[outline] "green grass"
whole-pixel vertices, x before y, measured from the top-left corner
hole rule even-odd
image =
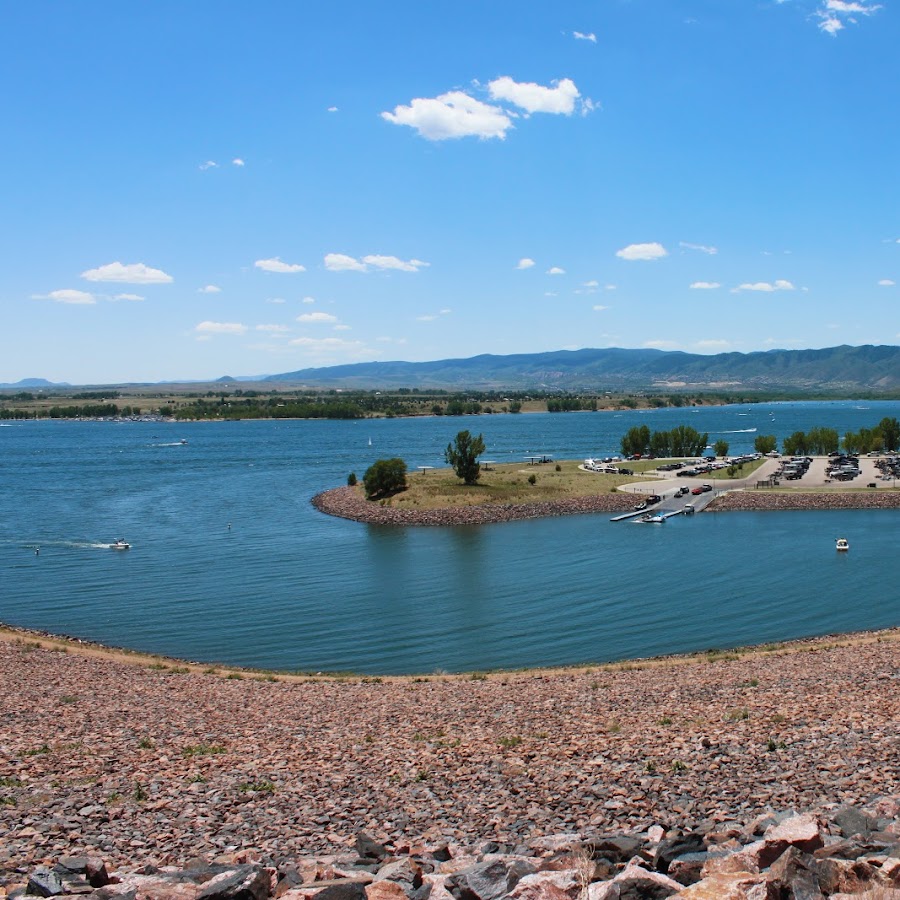
[[[191,758],[197,756],[219,755],[225,753],[226,749],[223,745],[213,744],[200,744],[196,745],[191,745],[183,748],[182,753],[186,758]]]

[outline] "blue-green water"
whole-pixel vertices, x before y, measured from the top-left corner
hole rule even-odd
[[[900,625],[900,559],[895,546],[900,513],[855,511],[701,515],[652,528],[610,523],[604,514],[459,528],[379,528],[323,516],[308,503],[316,491],[344,483],[351,469],[360,475],[377,457],[402,456],[410,467],[441,464],[443,448],[462,427],[485,433],[487,458],[504,461],[539,452],[567,458],[613,454],[625,429],[645,422],[653,430],[684,423],[730,441],[732,453],[751,449],[756,433],[786,434],[824,424],[844,432],[874,425],[885,415],[900,416],[900,403],[787,404],[657,411],[327,422],[313,421],[167,424],[153,423],[26,422],[0,428],[0,621],[178,657],[287,670],[346,670],[370,673],[423,672],[582,663]],[[835,554],[833,540],[838,534],[850,538],[851,553]],[[123,535],[133,550],[117,553],[103,546]]]

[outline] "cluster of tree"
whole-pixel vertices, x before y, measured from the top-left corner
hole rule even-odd
[[[777,449],[777,438],[773,435],[758,435],[754,440],[754,448],[756,452],[764,455],[768,453],[773,452]]]
[[[882,450],[895,451],[900,447],[900,423],[895,417],[885,417],[873,429],[863,428],[856,432],[846,432],[843,438],[844,449],[849,453],[859,454]]]
[[[67,406],[53,406],[48,408],[32,410],[16,409],[0,409],[0,419],[33,419],[38,418],[61,419],[124,417],[140,415],[142,410],[138,407],[127,406],[119,407],[113,403],[95,404]]]
[[[645,425],[631,427],[621,439],[621,449],[624,456],[629,456],[650,454],[657,457],[683,457],[700,455],[708,444],[708,433],[701,434],[691,426],[680,425],[669,431],[652,431]]]
[[[285,401],[260,403],[252,399],[234,402],[219,401],[214,403],[199,399],[192,404],[179,407],[174,410],[160,409],[161,414],[173,415],[177,419],[239,419],[286,418],[299,419],[304,418],[349,419],[360,418],[365,415],[364,411],[352,402],[322,400],[309,402],[295,401]]]
[[[105,391],[90,391],[71,394],[71,399],[76,400],[113,400],[120,397],[120,393],[115,390],[107,390]]]
[[[805,433],[800,431],[795,432],[783,440],[783,454],[791,456],[809,456],[827,455],[838,450],[840,440],[836,429],[816,427]]]

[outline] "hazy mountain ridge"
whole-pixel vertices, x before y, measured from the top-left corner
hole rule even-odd
[[[588,349],[502,356],[486,354],[466,358],[419,362],[394,361],[361,363],[306,369],[267,377],[265,381],[298,383],[316,387],[372,388],[387,387],[510,389],[558,389],[645,388],[683,385],[691,388],[738,387],[749,389],[840,389],[892,390],[900,387],[900,347],[887,345],[842,346],[813,350],[777,350],[704,355],[654,349]]]

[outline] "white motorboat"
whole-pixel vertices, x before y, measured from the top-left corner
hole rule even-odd
[[[665,522],[665,517],[659,514],[654,514],[652,515],[648,514],[639,518],[639,522],[643,523],[654,524],[659,524]]]
[[[849,551],[849,541],[845,538],[837,538],[835,547],[837,551]]]
[[[130,550],[131,545],[122,538],[115,541],[109,545],[110,549],[117,550]]]

